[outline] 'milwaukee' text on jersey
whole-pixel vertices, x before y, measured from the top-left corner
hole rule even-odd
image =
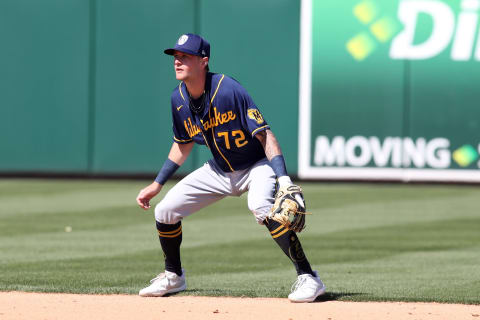
[[[180,144],[194,142],[201,144],[206,144],[211,151],[215,162],[223,171],[228,172],[246,169],[265,156],[264,148],[254,134],[269,128],[261,113],[245,89],[235,80],[222,74],[208,73],[205,86],[205,108],[201,114],[197,115],[190,110],[188,92],[183,81],[173,92],[171,98],[174,141]]]

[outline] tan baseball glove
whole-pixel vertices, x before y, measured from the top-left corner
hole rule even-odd
[[[274,204],[270,211],[269,218],[278,222],[288,229],[297,232],[301,232],[305,227],[305,215],[310,213],[306,213],[306,208],[304,199],[301,188],[296,185],[288,185],[282,187],[276,192]]]

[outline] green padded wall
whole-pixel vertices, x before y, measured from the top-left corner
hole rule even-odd
[[[7,172],[16,171],[83,172],[87,169],[88,129],[88,104],[89,2],[80,0],[45,0],[41,1],[25,0],[2,0],[0,4],[0,38],[2,42],[0,53],[0,171]]]
[[[172,58],[162,53],[165,48],[174,44],[178,37],[177,33],[193,30],[194,14],[193,1],[115,0],[97,1],[96,67],[94,144],[92,169],[96,173],[138,173],[155,172],[160,168],[168,154],[172,141],[173,134],[171,126],[170,95],[177,83],[174,75]],[[193,164],[191,158],[182,169],[191,169]],[[174,12],[181,13],[181,20]]]
[[[268,1],[172,0],[91,0],[87,1],[73,0],[57,1],[8,0],[0,2],[0,24],[4,50],[0,51],[1,76],[0,123],[3,133],[0,137],[0,172],[40,172],[92,174],[155,173],[161,166],[172,144],[170,93],[177,84],[172,65],[172,58],[163,54],[163,49],[173,45],[181,34],[189,32],[201,33],[212,43],[211,71],[232,75],[245,86],[261,109],[277,136],[285,152],[289,171],[294,174],[297,166],[298,80],[299,2],[291,0]],[[205,147],[197,146],[178,173],[186,173],[201,165],[211,155]]]

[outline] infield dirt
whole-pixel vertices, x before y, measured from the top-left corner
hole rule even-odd
[[[436,320],[453,319],[457,320],[470,319],[480,319],[480,305],[470,305],[427,303],[382,302],[348,302],[332,301],[303,304],[292,304],[287,299],[271,298],[194,297],[190,296],[173,296],[165,298],[143,298],[132,295],[88,295],[66,294],[11,292],[1,292],[0,297],[0,319],[10,320],[37,319],[46,320],[67,319],[71,320],[84,319],[92,320],[101,319],[140,319],[144,320],[153,319],[193,319],[197,320],[212,319],[232,320],[237,319],[247,320],[252,319],[298,320],[302,319],[349,320],[357,319],[382,320],[389,319]]]

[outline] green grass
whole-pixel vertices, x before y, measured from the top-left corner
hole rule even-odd
[[[473,186],[442,185],[348,184],[302,183],[309,211],[314,213],[307,218],[307,229],[299,235],[308,258],[327,285],[328,293],[323,299],[353,301],[427,301],[480,304],[480,215],[479,210],[480,188]],[[155,229],[153,210],[146,212],[136,207],[135,200],[138,190],[146,185],[148,181],[44,180],[0,179],[0,290],[88,293],[122,293],[135,294],[163,269],[163,259]],[[271,239],[265,227],[258,225],[248,210],[245,196],[225,199],[185,219],[183,226],[182,262],[187,274],[188,289],[184,295],[286,297],[296,277],[293,266]],[[64,232],[67,225],[73,231]]]

